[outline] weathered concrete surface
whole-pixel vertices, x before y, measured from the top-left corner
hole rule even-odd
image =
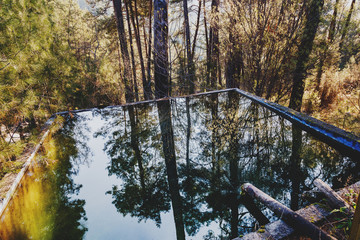
[[[283,221],[282,220],[278,220],[278,221],[273,222],[265,226],[266,231],[267,231],[270,236],[274,236],[271,238],[275,240],[279,239],[282,239],[290,235],[295,231]]]
[[[248,234],[245,236],[241,238],[236,238],[232,240],[235,240],[261,240],[265,239],[272,240],[271,236],[267,235],[264,233],[253,232],[253,233]],[[265,237],[266,236],[268,237]]]

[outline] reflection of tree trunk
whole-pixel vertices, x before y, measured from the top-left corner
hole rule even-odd
[[[234,238],[238,236],[238,223],[239,219],[238,207],[239,203],[238,198],[239,193],[238,192],[239,187],[238,164],[238,152],[240,147],[239,140],[239,135],[238,131],[232,130],[230,133],[229,154],[228,156],[229,160],[230,179],[231,187],[230,200],[231,218],[231,238]],[[239,100],[239,96],[236,92],[230,91],[228,94],[228,105],[226,113],[225,112],[227,121],[232,124],[237,125],[238,121],[236,121],[236,114],[238,110],[239,106],[238,102]],[[232,129],[236,129],[236,126],[235,126],[230,128]]]
[[[237,152],[239,148],[239,142],[235,136],[230,144],[229,154],[229,158],[230,164],[229,163],[231,189],[229,190],[231,191],[230,196],[231,202],[230,200],[231,218],[231,238],[234,238],[238,236],[238,223],[239,219],[238,207],[239,203],[238,198],[239,193],[238,192],[239,185],[238,166],[238,161]]]
[[[292,184],[291,198],[290,207],[293,210],[297,210],[299,206],[299,205],[300,183],[302,179],[300,169],[301,160],[300,155],[301,155],[302,139],[302,131],[301,129],[294,126],[292,126],[292,153],[290,159],[289,177]]]
[[[142,191],[144,191],[146,186],[145,185],[145,171],[143,166],[141,152],[140,152],[138,136],[137,135],[138,131],[136,121],[135,119],[134,108],[133,106],[129,106],[128,110],[129,114],[130,121],[131,127],[131,146],[134,152],[135,158],[137,160],[140,174],[140,180]]]
[[[175,147],[174,141],[173,132],[171,121],[171,112],[170,103],[167,99],[166,101],[161,101],[157,103],[161,134],[163,145],[163,151],[165,159],[166,168],[169,187],[172,204],[175,223],[176,229],[177,240],[185,239],[184,225],[183,221],[182,204],[181,196],[180,196],[178,179],[176,162]]]
[[[217,126],[218,122],[217,123],[218,113],[217,109],[218,107],[218,94],[213,94],[210,96],[211,102],[210,101],[211,109],[212,122],[211,126],[212,130],[211,139],[211,146],[212,155],[211,153],[212,159],[212,165],[213,171],[215,178],[216,179],[216,175],[218,174],[218,170],[219,170],[216,147],[218,139],[218,137],[217,130],[218,130]],[[216,183],[217,181],[215,180],[215,181]]]
[[[191,171],[190,154],[190,146],[191,126],[190,109],[189,102],[190,100],[188,96],[186,99],[186,107],[187,123],[186,142],[186,178],[183,184],[185,192],[187,192],[191,197],[193,192],[194,181],[192,177]]]
[[[186,147],[186,162],[187,168],[191,167],[190,166],[189,151],[189,147],[191,131],[191,120],[190,116],[189,101],[189,97],[187,97],[186,100],[186,106],[187,124],[187,130]],[[188,170],[190,169],[186,169]]]

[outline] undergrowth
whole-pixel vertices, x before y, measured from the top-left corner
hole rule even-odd
[[[350,132],[360,137],[360,81],[359,83],[360,75],[360,64],[353,63],[341,71],[336,68],[329,68],[324,71],[319,89],[316,89],[313,76],[307,79],[306,90],[304,95],[303,108],[302,110],[316,118]]]

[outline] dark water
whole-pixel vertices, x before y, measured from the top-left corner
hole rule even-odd
[[[242,203],[240,186],[248,181],[283,203],[295,210],[306,204],[300,194],[313,188],[312,181],[319,177],[336,188],[355,180],[359,174],[359,164],[297,128],[286,120],[234,92],[228,92],[192,98],[180,98],[154,103],[85,112],[68,118],[64,127],[54,132],[44,145],[31,172],[27,176],[8,210],[1,220],[0,239],[194,239],[230,239],[252,230],[257,223]],[[270,212],[258,204],[268,218],[275,219]]]

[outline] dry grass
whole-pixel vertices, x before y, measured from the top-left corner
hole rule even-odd
[[[303,111],[310,114],[314,117],[334,125],[345,130],[353,133],[358,136],[360,136],[360,64],[353,63],[343,70],[339,71],[334,68],[327,69],[324,73],[322,79],[319,91],[317,91],[313,83],[314,82],[313,77],[308,78],[306,92],[304,96],[304,100]]]

